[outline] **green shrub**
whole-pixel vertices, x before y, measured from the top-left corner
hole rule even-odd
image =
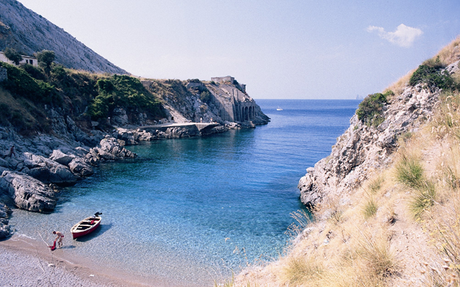
[[[7,47],[4,51],[4,55],[11,61],[15,63],[16,65],[20,65],[19,64],[23,59],[22,55],[14,49],[12,48]]]
[[[90,115],[92,119],[97,120],[108,117],[116,107],[123,107],[128,110],[135,110],[144,111],[153,116],[157,115],[163,118],[164,114],[160,102],[156,99],[154,95],[147,91],[139,80],[136,78],[124,75],[115,75],[109,78],[99,79],[96,84],[98,94],[88,108],[88,115]]]
[[[204,91],[202,92],[201,92],[200,96],[200,100],[205,103],[209,103],[211,100],[211,95],[209,91]]]
[[[46,77],[41,69],[32,65],[28,64],[24,64],[23,66],[22,64],[22,69],[26,71],[29,75],[35,79],[42,80],[46,80]]]
[[[55,55],[54,51],[44,50],[42,51],[37,53],[36,55],[39,66],[43,68],[46,74],[50,75],[49,74],[51,70],[51,66],[53,62],[55,59]]]
[[[418,189],[416,194],[413,199],[410,205],[410,210],[415,218],[420,218],[423,212],[432,206],[433,206],[436,198],[436,191],[434,183],[430,181],[425,181]]]
[[[438,87],[442,89],[457,89],[457,85],[456,85],[454,80],[447,71],[443,70],[444,66],[443,66],[440,61],[438,56],[435,60],[431,59],[425,62],[417,68],[417,69],[412,75],[408,83],[412,86],[422,83],[428,85],[429,87],[434,86]]]
[[[373,199],[369,199],[364,206],[363,212],[365,219],[367,219],[374,216],[377,212],[378,208],[377,204]]]
[[[396,166],[396,177],[399,182],[409,187],[416,189],[422,186],[423,182],[423,168],[420,162],[417,158],[413,157],[403,156]]]
[[[369,184],[369,188],[371,192],[375,194],[378,190],[379,191],[384,181],[384,178],[381,176],[379,176],[379,177],[375,179]]]
[[[356,112],[358,119],[362,121],[366,125],[375,127],[379,125],[384,121],[383,112],[383,108],[387,102],[387,96],[392,95],[393,91],[389,91],[384,94],[381,93],[377,93],[369,95],[359,104],[359,108]]]
[[[0,65],[6,68],[8,73],[8,79],[1,84],[5,89],[10,91],[13,94],[18,95],[31,100],[36,103],[44,103],[49,104],[54,102],[58,100],[55,91],[54,87],[47,83],[41,80],[34,79],[25,71],[21,69],[11,65],[4,63],[0,63]]]

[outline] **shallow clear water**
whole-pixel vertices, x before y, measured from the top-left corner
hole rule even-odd
[[[294,222],[290,213],[303,208],[299,200],[298,181],[305,173],[305,169],[329,154],[336,139],[349,125],[349,120],[357,108],[359,101],[349,100],[256,100],[262,109],[271,119],[271,123],[252,130],[231,131],[227,133],[200,138],[155,141],[127,148],[139,154],[139,160],[101,165],[95,175],[62,192],[56,211],[47,215],[31,213],[15,210],[11,222],[19,234],[52,241],[50,232],[54,229],[66,232],[66,241],[70,245],[70,227],[82,218],[99,211],[103,213],[102,227],[87,239],[72,242],[74,248],[67,249],[89,258],[94,262],[140,274],[152,275],[195,285],[212,285],[213,280],[228,276],[242,266],[259,258],[266,259],[275,258],[280,254],[289,238],[285,231]],[[277,111],[278,106],[284,110]]]

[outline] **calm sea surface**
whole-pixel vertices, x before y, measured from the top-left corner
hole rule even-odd
[[[125,270],[134,274],[168,278],[173,282],[186,282],[186,285],[209,286],[216,280],[227,277],[254,260],[276,258],[282,251],[289,239],[286,230],[294,221],[290,214],[302,208],[297,187],[298,180],[305,174],[305,169],[329,154],[336,138],[346,130],[359,102],[355,100],[256,100],[262,110],[272,119],[268,125],[249,130],[234,131],[202,138],[155,141],[127,147],[138,154],[140,159],[135,161],[101,165],[93,176],[62,192],[56,211],[46,215],[15,210],[10,222],[16,229],[17,235],[52,241],[51,230],[60,230],[66,233],[65,244],[74,246],[65,251],[84,256],[99,264]],[[103,212],[102,227],[87,239],[80,241],[71,241],[69,229],[75,222],[97,211]]]

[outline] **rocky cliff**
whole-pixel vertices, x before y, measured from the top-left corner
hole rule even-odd
[[[300,179],[298,186],[302,203],[308,206],[313,206],[319,203],[329,194],[337,195],[342,198],[342,202],[347,202],[349,198],[348,192],[359,186],[371,173],[384,167],[392,161],[392,155],[398,146],[398,140],[415,131],[424,123],[430,120],[434,110],[439,102],[439,97],[442,90],[431,82],[427,84],[423,82],[414,86],[406,84],[396,95],[392,95],[382,107],[381,122],[377,125],[370,125],[359,119],[355,114],[350,121],[350,127],[337,140],[330,155],[316,163],[314,167],[308,168],[305,176]],[[449,77],[456,74],[458,70],[460,54],[457,48],[453,50],[449,64],[441,68],[441,64],[433,64],[438,68],[432,69],[434,74]],[[428,65],[421,65],[419,69]]]
[[[126,71],[116,66],[77,40],[62,29],[58,27],[39,15],[28,9],[15,0],[2,0],[0,3],[0,50],[4,50],[7,47],[13,48],[18,51],[31,56],[35,53],[44,50],[50,50],[55,51],[56,61],[68,68],[80,69],[98,73],[106,73],[127,74]]]
[[[352,190],[361,184],[371,172],[383,167],[391,161],[391,155],[398,145],[398,138],[407,133],[413,132],[432,115],[433,109],[438,100],[440,89],[432,91],[424,89],[419,85],[415,87],[407,87],[401,95],[393,98],[384,106],[384,115],[385,121],[377,127],[369,126],[358,120],[358,116],[354,115],[350,121],[350,127],[337,140],[330,155],[316,163],[314,167],[308,168],[305,176],[300,179],[298,186],[300,190],[302,203],[308,206],[313,206],[321,202],[324,196],[330,193],[341,196],[343,201],[347,201],[347,190]]]

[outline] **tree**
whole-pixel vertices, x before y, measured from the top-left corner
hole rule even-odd
[[[51,65],[55,59],[55,55],[54,51],[44,50],[36,54],[39,66],[43,67],[43,68],[48,75],[49,75],[51,69]]]
[[[6,57],[17,65],[19,65],[19,64],[23,59],[20,53],[15,50],[15,49],[7,47],[4,51],[4,54]]]

